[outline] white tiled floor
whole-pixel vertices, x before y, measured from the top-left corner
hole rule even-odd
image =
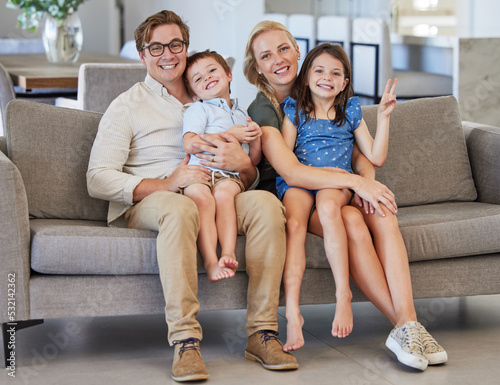
[[[346,339],[335,339],[329,334],[335,305],[304,306],[306,346],[295,354],[300,364],[299,371],[283,372],[267,371],[258,364],[244,359],[246,336],[244,331],[245,311],[203,312],[199,318],[206,334],[202,343],[202,353],[210,374],[208,383],[229,385],[248,384],[294,385],[299,384],[422,384],[431,385],[500,384],[500,295],[461,298],[416,300],[420,320],[448,351],[449,362],[444,365],[430,367],[423,373],[401,366],[383,345],[392,326],[370,303],[353,303],[355,327],[353,334]],[[16,378],[9,377],[7,369],[0,374],[0,384],[70,385],[75,384],[118,384],[151,385],[176,383],[169,377],[173,350],[166,344],[166,328],[163,315],[145,316],[46,320],[44,324],[17,331],[17,357]],[[280,308],[279,317],[281,336],[286,336],[284,309]]]

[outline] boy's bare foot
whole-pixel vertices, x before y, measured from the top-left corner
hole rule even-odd
[[[283,351],[287,352],[291,351],[298,350],[304,346],[304,340],[302,330],[304,324],[304,320],[299,310],[295,314],[291,315],[287,315],[287,339],[286,343],[283,347]]]
[[[219,280],[227,278],[234,277],[238,264],[236,259],[228,257],[221,257],[218,262],[219,263],[207,265],[205,266],[207,273],[207,275],[209,282],[215,282]]]
[[[228,268],[236,272],[236,270],[238,266],[238,261],[234,258],[236,257],[226,256],[221,256],[221,258],[219,260],[218,265],[222,268]]]
[[[336,308],[335,315],[332,325],[332,336],[340,338],[344,338],[348,336],[352,331],[353,327],[353,316],[352,312],[351,301],[349,297],[345,297],[343,298],[337,298]]]
[[[233,270],[228,268],[222,268],[218,265],[214,265],[206,268],[207,272],[207,275],[209,282],[215,282],[225,278],[229,278],[234,276],[235,274]]]

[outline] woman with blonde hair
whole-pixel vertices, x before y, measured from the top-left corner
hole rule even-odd
[[[347,205],[341,210],[348,238],[350,275],[369,300],[395,325],[385,344],[394,352],[402,363],[424,371],[428,364],[439,364],[447,361],[447,355],[444,349],[437,343],[417,320],[413,299],[407,253],[395,214],[397,209],[393,193],[385,186],[376,181],[374,166],[355,148],[352,161],[353,168],[359,175],[349,173],[330,168],[315,168],[300,164],[294,154],[286,145],[280,132],[283,115],[278,104],[291,94],[297,74],[300,53],[295,39],[282,24],[271,21],[263,21],[256,25],[248,39],[244,64],[244,71],[246,78],[260,90],[248,109],[249,114],[255,122],[261,126],[263,158],[260,165],[261,181],[259,187],[275,192],[275,179],[278,173],[289,185],[315,190],[328,188],[339,189],[350,189],[355,192],[354,205]],[[287,341],[284,347],[285,352],[300,349],[304,343],[302,332],[303,319],[300,313],[289,314],[287,305]],[[284,276],[285,296],[298,301],[299,293],[288,290],[298,281],[302,279],[306,262],[286,261]],[[322,237],[322,229],[315,210],[309,220],[309,231]]]

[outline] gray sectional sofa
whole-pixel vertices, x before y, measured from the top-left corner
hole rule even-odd
[[[87,192],[85,175],[90,152],[101,114],[17,100],[9,104],[6,116],[7,138],[0,138],[0,217],[0,319],[6,331],[7,323],[17,323],[18,328],[31,324],[23,322],[55,318],[163,313],[164,301],[155,259],[155,232],[106,227],[107,202],[91,198]],[[463,296],[500,293],[500,128],[461,122],[457,102],[452,96],[399,102],[391,120],[390,147],[387,161],[376,177],[395,192],[399,206],[398,218],[409,256],[415,298]],[[245,308],[247,280],[243,259],[245,240],[241,235],[236,246],[240,261],[239,270],[234,278],[209,284],[199,262],[199,296],[202,310],[233,309]],[[309,234],[307,240],[307,264],[301,299],[303,304],[334,303],[334,282],[319,237]],[[376,126],[376,106],[365,106],[362,111],[369,127]],[[8,288],[13,276],[15,285],[15,310],[11,305]],[[354,300],[364,300],[363,295],[353,286]],[[4,345],[8,340],[8,335],[4,335]]]

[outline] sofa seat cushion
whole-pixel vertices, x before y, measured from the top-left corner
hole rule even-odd
[[[156,260],[156,233],[151,231],[121,228],[113,228],[107,227],[105,222],[98,221],[74,220],[35,219],[30,221],[32,243],[31,248],[31,268],[39,273],[50,274],[92,274],[115,275],[138,274],[158,274],[158,268]]]
[[[398,218],[401,230],[408,252],[410,261],[417,261],[460,257],[496,253],[500,252],[500,238],[498,232],[500,225],[500,206],[491,204],[476,202],[449,202],[437,204],[409,207],[399,209]]]
[[[399,208],[398,215],[399,224],[408,252],[410,262],[478,255],[491,254],[500,252],[500,238],[497,231],[500,226],[500,206],[491,204],[475,202],[450,202]],[[309,268],[330,268],[323,249],[323,239],[309,233],[306,242],[307,260],[305,265]]]
[[[99,275],[159,274],[156,256],[156,241],[157,233],[152,231],[122,228],[108,227],[105,222],[80,220],[33,219],[30,222],[32,244],[31,245],[31,268],[37,272],[45,274],[80,275],[84,274]],[[246,238],[239,235],[237,243],[236,252],[239,257],[239,271],[245,271],[245,264],[243,258]],[[202,257],[198,254],[198,272],[204,272]]]

